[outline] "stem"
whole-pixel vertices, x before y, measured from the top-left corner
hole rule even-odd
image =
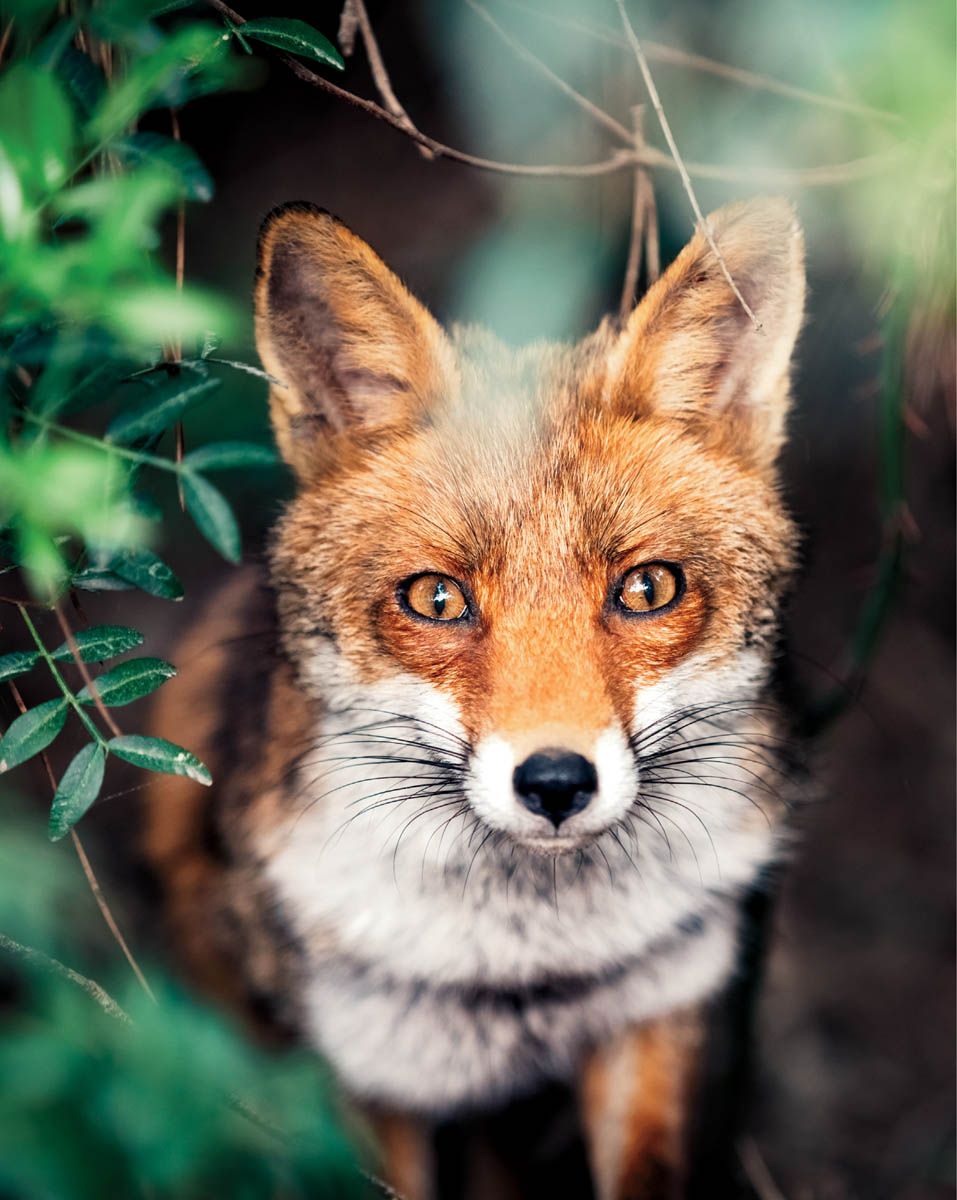
[[[91,675],[80,653],[71,628],[65,617],[58,602],[54,607],[54,611],[75,665],[79,672],[93,699],[98,712],[110,731],[115,736],[121,736],[121,731],[97,692]]]
[[[688,170],[680,154],[640,42],[635,32],[622,0],[615,0],[627,38],[631,46],[659,121],[662,132],[668,145],[698,224],[734,295],[758,332],[762,331],[762,325],[735,283],[725,260],[717,244],[710,226],[701,209],[692,185]]]
[[[90,734],[103,749],[108,753],[108,745],[106,741],[64,680],[23,605],[17,604],[21,617],[26,625],[41,656],[45,661],[64,697],[75,711]]]
[[[178,462],[143,452],[126,449],[99,438],[76,431],[40,416],[25,409],[22,413],[24,419],[42,426],[70,440],[99,449],[142,465],[147,465],[179,474],[186,469]]]
[[[132,1020],[123,1008],[95,981],[82,975],[55,959],[34,948],[22,945],[0,932],[0,948],[15,954],[31,965],[70,981],[92,996],[105,1012],[126,1024],[132,1024]]]

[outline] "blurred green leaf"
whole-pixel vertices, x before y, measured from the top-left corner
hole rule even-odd
[[[157,597],[174,600],[180,600],[184,593],[182,583],[168,566],[154,554],[144,548],[140,547],[112,558],[107,566],[109,571],[146,592]]]
[[[82,704],[93,705],[97,696],[104,704],[111,706],[121,706],[139,699],[155,690],[176,673],[176,667],[163,660],[150,657],[142,657],[128,660],[117,665],[93,681],[93,694],[87,685],[76,695]]]
[[[14,518],[22,556],[39,561],[49,557],[48,543],[53,536],[76,531],[89,543],[116,549],[142,541],[146,526],[133,513],[126,490],[128,475],[125,465],[102,450],[71,445],[33,445],[22,451],[0,445],[0,520]]]
[[[121,292],[106,298],[104,317],[118,333],[136,342],[151,343],[175,340],[186,341],[211,324],[230,332],[236,327],[235,309],[218,297],[195,287],[179,292],[173,284],[153,284],[124,286]]]
[[[25,761],[46,748],[63,728],[67,713],[67,699],[59,698],[41,704],[21,715],[13,721],[0,741],[0,774]]]
[[[221,386],[221,380],[211,378],[197,382],[185,381],[180,378],[171,380],[153,391],[144,402],[131,410],[122,413],[108,426],[105,437],[119,443],[129,443],[143,437],[166,429],[177,421],[189,405]]]
[[[74,138],[73,118],[69,103],[58,80],[51,72],[25,62],[19,62],[5,69],[0,81],[0,141],[4,146],[7,159],[25,188],[36,199],[42,198],[66,179],[70,171]]]
[[[63,837],[88,810],[96,799],[101,789],[104,775],[106,756],[102,747],[95,742],[87,745],[76,754],[64,773],[53,800],[49,818],[48,832],[51,840],[55,841]]]
[[[240,559],[240,536],[238,526],[229,504],[218,490],[201,476],[187,470],[180,476],[186,506],[200,530],[216,549],[230,562],[237,563]]]
[[[234,468],[257,467],[272,467],[278,464],[279,459],[275,450],[270,446],[247,442],[222,442],[208,444],[188,453],[183,460],[184,467],[194,471],[207,471]]]
[[[81,118],[86,120],[102,102],[106,89],[106,83],[102,72],[94,65],[89,56],[72,45],[67,45],[63,50],[56,65],[56,73],[64,85],[67,92],[73,100]]]
[[[223,33],[215,26],[197,23],[179,30],[161,42],[157,48],[134,62],[125,76],[108,91],[90,121],[87,133],[93,141],[104,144],[123,132],[132,120],[151,107],[177,78],[213,66],[226,50]]]
[[[115,151],[130,165],[147,164],[169,172],[178,187],[186,198],[206,202],[212,198],[214,189],[212,179],[194,151],[182,142],[153,132],[138,132],[112,142],[110,148]]]
[[[132,735],[113,738],[108,744],[109,751],[135,765],[161,773],[186,776],[207,787],[213,782],[208,770],[196,756],[183,748],[162,738]]]
[[[40,657],[39,651],[19,651],[0,656],[0,682],[14,678],[31,670]]]
[[[144,639],[143,634],[135,629],[123,626],[101,625],[77,631],[73,637],[83,662],[98,662],[125,652],[141,644]],[[50,655],[57,660],[72,660],[72,655],[69,645],[65,642]]]
[[[238,29],[242,36],[254,39],[279,48],[285,51],[343,70],[345,65],[341,56],[329,40],[317,30],[301,20],[277,17],[256,19],[244,22]]]
[[[3,13],[5,20],[16,20],[18,27],[18,33],[24,34],[29,38],[52,14],[56,12],[59,6],[56,0],[4,0]]]

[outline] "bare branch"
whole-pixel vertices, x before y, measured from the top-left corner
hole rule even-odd
[[[548,67],[545,63],[518,41],[501,26],[483,5],[474,0],[466,0],[467,5],[490,26],[511,49],[525,62],[534,68],[577,104],[599,124],[604,127],[625,144],[631,147],[634,143],[634,139],[630,131],[621,123],[571,86]]]
[[[651,41],[643,41],[643,48],[648,59],[699,71],[757,90],[764,90],[793,100],[847,113],[846,115],[892,123],[902,122],[900,114],[880,109],[851,100],[814,92],[761,73],[737,67],[674,47]],[[627,49],[628,42],[613,31],[588,25],[570,18],[536,8],[519,0],[502,0],[508,5],[607,44]]]
[[[642,248],[648,214],[649,200],[653,203],[653,189],[647,169],[637,168],[635,172],[633,195],[633,203],[630,240],[619,310],[619,316],[623,321],[635,305],[641,264]],[[640,149],[643,142],[644,105],[637,105],[632,110],[634,130],[633,138],[636,149]]]
[[[738,1156],[745,1173],[760,1200],[785,1200],[784,1194],[778,1188],[753,1138],[744,1136],[737,1144]]]
[[[351,57],[355,47],[355,40],[359,22],[354,0],[345,0],[341,11],[340,20],[337,36],[337,40],[342,54],[346,57]]]
[[[95,981],[78,973],[57,960],[34,948],[22,945],[0,932],[0,948],[15,954],[33,966],[38,967],[50,974],[54,974],[75,984],[90,995],[106,1013],[128,1025],[132,1025],[132,1020],[126,1011]]]
[[[419,132],[393,91],[390,79],[380,52],[363,0],[350,0],[350,9],[358,23],[362,36],[374,82],[386,108],[400,122],[400,127],[411,133]],[[419,142],[420,153],[427,159],[435,158],[434,151]]]
[[[713,234],[696,198],[691,181],[679,152],[640,43],[635,33],[622,0],[615,0],[625,31],[639,66],[662,130],[680,174],[683,185],[699,225],[731,289],[756,329],[760,331],[762,326],[735,283],[714,238]]]
[[[640,165],[655,169],[678,170],[672,157],[654,147],[646,146],[640,155],[633,150],[618,149],[604,160],[580,165],[547,164],[535,165],[502,162],[471,155],[444,144],[415,129],[407,129],[398,118],[377,104],[344,89],[312,71],[292,56],[282,53],[277,56],[297,78],[328,93],[395,128],[417,143],[432,150],[437,158],[444,158],[482,170],[509,175],[544,178],[594,178],[632,169]],[[898,156],[892,152],[819,168],[739,168],[688,162],[685,169],[696,176],[738,183],[765,183],[772,181],[780,186],[809,186],[838,184],[875,174],[890,167]],[[221,0],[206,0],[209,4],[236,25],[244,24],[244,18]]]
[[[85,876],[111,934],[117,942],[141,986],[155,1004],[156,998],[116,922],[101,889],[95,874],[75,829],[71,829],[71,838]]]

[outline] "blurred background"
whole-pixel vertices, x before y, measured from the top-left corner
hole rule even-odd
[[[807,233],[809,296],[783,486],[803,531],[803,573],[787,618],[789,679],[804,726],[814,735],[815,795],[776,913],[767,983],[760,1003],[758,1078],[748,1124],[760,1195],[792,1200],[937,1200],[954,1194],[954,12],[949,4],[884,0],[681,0],[628,6],[703,211],[768,191],[792,197]],[[296,77],[276,56],[255,57],[230,90],[192,100],[178,115],[182,134],[215,181],[215,197],[186,207],[184,253],[186,278],[233,299],[239,315],[223,356],[256,362],[249,314],[258,224],[275,204],[307,199],[335,213],[375,248],[442,320],[489,324],[506,341],[579,337],[619,306],[633,217],[634,172],[629,168],[590,177],[530,177],[425,157],[405,134]],[[622,144],[555,83],[552,73],[630,129],[636,104],[648,144],[667,150],[612,0],[423,1],[367,5],[392,89],[418,130],[456,149],[504,164],[586,164],[606,160]],[[233,568],[214,557],[176,507],[174,486],[158,493],[165,511],[163,542],[155,548],[185,582],[186,601],[173,605],[142,593],[98,593],[82,602],[94,621],[131,624],[145,632],[150,653],[175,657],[173,646],[185,625]],[[109,940],[101,944],[93,903],[82,889],[68,902],[44,893],[45,933],[37,932],[39,906],[9,888],[3,930],[29,943],[31,931],[49,944],[49,926],[68,919],[70,932],[55,949],[100,965],[116,953]],[[17,812],[6,841],[9,873],[36,855],[58,878],[79,873],[64,844],[40,853],[49,783],[34,762],[8,783]],[[236,373],[187,422],[188,445],[211,437],[267,441],[264,382]],[[289,483],[278,469],[224,484],[241,522],[247,556],[257,556]],[[650,170],[665,266],[693,232],[694,217],[676,171]],[[104,878],[117,866],[110,831],[134,810],[138,780],[119,792],[111,784],[83,826]],[[341,4],[285,2],[241,15],[300,17],[334,40]],[[359,96],[379,99],[360,36],[343,72],[322,71]],[[173,268],[177,230],[171,214],[159,252]],[[147,114],[139,128],[170,132],[165,110]],[[22,690],[30,703],[46,697],[42,680]]]

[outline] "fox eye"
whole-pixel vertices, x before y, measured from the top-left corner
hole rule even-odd
[[[418,577],[405,585],[400,594],[406,605],[417,615],[433,620],[446,622],[456,620],[468,614],[468,605],[461,587],[451,578],[437,574],[427,574]]]
[[[635,568],[626,575],[622,583],[618,598],[618,603],[630,612],[647,613],[664,609],[676,603],[680,597],[684,584],[684,578],[680,568],[663,563],[650,563]]]

